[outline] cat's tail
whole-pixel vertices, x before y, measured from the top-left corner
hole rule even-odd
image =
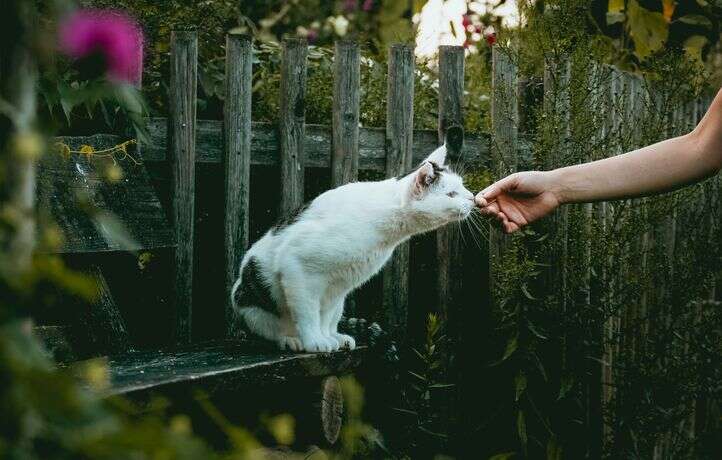
[[[236,294],[239,287],[240,289],[242,278],[241,279],[240,275],[233,285],[230,294],[230,298],[231,304],[233,307],[237,307],[236,302]]]
[[[239,315],[243,318],[248,328],[256,334],[268,340],[275,341],[279,339],[280,326],[279,323],[279,318],[275,315],[259,307],[243,307],[238,310]]]

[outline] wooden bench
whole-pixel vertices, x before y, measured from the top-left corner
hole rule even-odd
[[[285,40],[283,46],[279,126],[251,122],[252,46],[247,36],[229,35],[227,41],[227,93],[224,121],[196,120],[197,38],[195,32],[175,32],[171,44],[170,118],[148,120],[151,142],[117,159],[124,172],[122,179],[108,183],[105,178],[110,159],[91,154],[47,155],[39,169],[38,203],[60,227],[66,239],[61,251],[67,261],[93,277],[99,295],[92,305],[67,324],[43,324],[36,329],[59,358],[69,361],[89,356],[109,355],[110,394],[142,395],[152,391],[167,391],[187,385],[201,385],[208,390],[235,388],[260,381],[284,382],[296,378],[318,378],[350,371],[374,354],[367,347],[327,354],[290,354],[243,338],[230,303],[205,307],[223,310],[227,330],[213,341],[198,343],[193,340],[193,319],[207,312],[193,311],[193,285],[197,254],[194,250],[196,164],[220,164],[224,172],[224,234],[224,286],[228,293],[249,240],[251,166],[278,166],[281,176],[280,216],[288,213],[304,201],[304,172],[306,168],[330,168],[332,187],[357,179],[359,170],[377,171],[391,178],[404,171],[436,147],[447,128],[460,124],[463,81],[463,48],[449,46],[441,49],[440,132],[413,131],[414,60],[411,46],[397,44],[389,50],[388,117],[387,128],[359,128],[359,46],[351,42],[336,44],[333,127],[304,124],[304,102],[307,46],[303,40]],[[409,244],[400,247],[383,274],[385,327],[395,338],[404,339],[408,300]],[[150,316],[134,323],[158,321],[158,329],[173,323],[154,346],[135,351],[134,328],[118,298],[144,294],[151,299],[143,308]],[[169,297],[153,304],[154,292],[164,286],[162,269],[139,281],[118,285],[109,273],[134,264],[142,267],[144,254],[166,259],[173,272],[168,278]],[[116,135],[58,138],[74,152],[89,144],[97,151],[121,144],[126,138]],[[466,163],[480,163],[489,151],[488,137],[469,137],[460,151],[450,153],[452,161],[463,156]],[[445,271],[453,267],[453,252],[448,250],[453,235],[440,232],[440,257]],[[157,180],[159,168],[170,168],[168,198],[164,200]],[[447,271],[440,277],[446,302],[453,293]],[[129,251],[135,251],[130,261],[121,258]]]

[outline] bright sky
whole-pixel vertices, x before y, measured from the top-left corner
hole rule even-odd
[[[415,54],[421,58],[433,56],[440,45],[463,45],[465,38],[462,23],[462,16],[469,11],[482,14],[493,7],[497,0],[485,0],[469,2],[467,10],[467,0],[428,0],[421,12],[415,15],[414,22],[418,24],[418,30]],[[507,0],[504,5],[494,10],[496,14],[502,16],[505,25],[513,26],[518,24],[519,18],[515,0]]]

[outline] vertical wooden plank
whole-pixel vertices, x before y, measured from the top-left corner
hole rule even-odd
[[[571,122],[570,117],[571,106],[570,93],[571,63],[568,57],[546,56],[544,79],[544,103],[547,114],[551,114],[554,132],[558,135],[558,140],[548,158],[545,168],[550,169],[566,166],[568,155]],[[549,283],[557,291],[558,305],[563,315],[567,310],[567,302],[569,294],[567,285],[568,257],[568,223],[569,209],[566,205],[555,210],[549,221],[549,230],[555,245],[553,260],[549,261],[551,265],[549,272]],[[568,353],[567,334],[562,336],[561,370],[566,372]]]
[[[613,339],[614,317],[608,317],[602,326],[602,356],[600,368],[601,379],[601,404],[602,408],[601,417],[603,422],[602,431],[602,447],[606,446],[606,441],[612,437],[611,425],[606,421],[611,420],[613,413],[610,409],[612,398],[613,369],[612,365],[614,357]],[[604,141],[603,155],[605,156],[613,148],[612,139],[614,140],[612,116],[614,108],[613,99],[613,85],[614,73],[610,67],[603,65],[599,68],[602,73],[600,80],[601,91],[600,96],[604,111],[604,118],[600,126],[600,133]],[[613,297],[610,287],[611,285],[609,269],[609,259],[599,260],[600,281],[600,292],[603,304],[610,304]],[[610,231],[609,206],[607,202],[602,202],[597,205],[597,212],[596,219],[601,230],[607,238]]]
[[[591,331],[589,350],[589,356],[594,358],[587,360],[587,373],[585,377],[587,444],[587,458],[592,459],[602,458],[603,419],[602,412],[602,386],[600,361],[602,356],[603,331],[601,327],[594,327]],[[582,299],[582,308],[591,311],[593,300],[598,301],[599,291],[593,289],[594,273],[593,268],[597,265],[592,255],[595,243],[593,228],[598,205],[589,203],[583,205],[585,224],[585,233],[587,240],[585,246],[584,261],[587,266],[584,278],[584,295]],[[596,130],[592,134],[592,146],[598,145],[603,139],[602,117],[598,114],[603,113],[604,95],[602,82],[603,78],[603,68],[597,63],[592,63],[587,70],[586,83],[588,105],[585,110],[591,110],[592,118]],[[585,161],[593,161],[597,154],[592,147]],[[598,270],[597,276],[601,275]]]
[[[284,39],[282,51],[280,94],[280,120],[281,185],[280,216],[290,215],[304,203],[304,193],[305,155],[304,150],[305,122],[305,107],[307,42],[303,39]]]
[[[175,288],[173,294],[176,317],[175,337],[176,343],[183,344],[191,342],[192,326],[193,243],[194,235],[195,146],[196,122],[197,61],[197,33],[193,31],[174,31],[171,36],[170,127],[170,146],[172,182],[172,219],[176,235],[177,247],[175,251]]]
[[[230,295],[232,285],[237,277],[241,260],[249,242],[249,200],[251,145],[252,47],[251,37],[245,35],[229,34],[226,40],[226,97],[224,109],[224,139],[225,143],[224,156],[224,240],[226,308],[225,312],[226,326],[226,335],[230,337],[235,336],[237,322],[233,304]]]
[[[334,74],[333,114],[332,120],[333,126],[333,148],[331,160],[332,180],[332,186],[335,187],[358,180],[359,143],[360,91],[360,56],[358,44],[350,41],[340,41],[335,43]]]
[[[96,296],[94,301],[89,307],[85,320],[89,335],[96,349],[101,353],[115,354],[130,351],[131,347],[126,325],[115,302],[105,277],[100,267],[92,264],[87,270],[87,275],[93,279],[96,289]]]
[[[390,178],[408,171],[412,165],[413,124],[414,72],[414,62],[413,47],[403,44],[393,44],[389,50],[388,63],[386,146],[386,176]],[[405,242],[398,247],[383,272],[383,299],[386,328],[399,342],[405,339],[408,313],[409,272],[409,243]]]
[[[505,53],[495,46],[492,50],[492,89],[491,112],[492,144],[492,168],[496,178],[502,178],[516,170],[517,164],[518,130],[519,124],[518,97],[518,84],[517,67]],[[489,231],[489,271],[491,281],[490,285],[494,286],[495,274],[494,265],[499,262],[503,255],[504,249],[509,245],[509,237],[505,236],[496,226],[492,226]]]
[[[456,335],[456,327],[452,308],[458,308],[461,299],[462,261],[462,252],[459,229],[454,225],[450,225],[437,230],[437,257],[438,275],[437,288],[438,308],[447,321],[447,332],[452,335]],[[447,130],[453,127],[458,128],[463,127],[464,58],[464,48],[460,46],[440,46],[439,51],[439,73],[438,128],[439,144],[444,143]],[[450,142],[447,146],[447,164],[453,154],[458,157],[461,147],[461,142],[457,145]],[[453,147],[459,151],[452,152]]]

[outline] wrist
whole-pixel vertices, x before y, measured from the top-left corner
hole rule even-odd
[[[565,204],[573,202],[573,194],[570,186],[569,185],[569,170],[566,168],[559,168],[554,170],[548,171],[545,173],[548,177],[549,185],[548,189],[556,199],[559,205]]]

